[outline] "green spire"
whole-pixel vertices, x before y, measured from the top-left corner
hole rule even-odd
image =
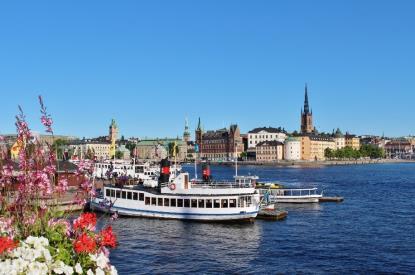
[[[201,124],[201,120],[199,116],[197,129],[199,131],[203,130],[202,129]]]

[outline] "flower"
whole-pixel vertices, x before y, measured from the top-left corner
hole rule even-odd
[[[108,227],[101,231],[100,233],[101,241],[101,245],[106,246],[113,248],[117,247],[116,246],[116,237],[113,232],[111,226],[108,226]]]
[[[81,263],[77,263],[75,266],[75,272],[78,274],[83,274],[83,270],[80,264]]]
[[[96,243],[95,239],[94,239],[86,234],[87,233],[83,233],[79,238],[75,240],[74,245],[74,249],[78,254],[87,252],[88,253],[94,253],[96,250]]]
[[[0,255],[4,253],[5,252],[9,252],[16,248],[18,243],[8,237],[0,237]]]
[[[74,221],[74,229],[76,230],[80,229],[81,230],[87,229],[92,231],[95,230],[96,222],[97,221],[95,213],[82,213],[80,217]]]

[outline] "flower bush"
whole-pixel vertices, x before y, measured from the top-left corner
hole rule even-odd
[[[98,232],[96,231],[97,217],[95,213],[81,213],[79,217],[71,220],[69,214],[59,210],[59,199],[63,197],[68,189],[68,183],[66,179],[57,179],[56,158],[51,144],[44,145],[34,140],[21,108],[19,106],[20,114],[16,117],[18,156],[18,165],[17,169],[13,167],[13,163],[6,154],[2,153],[0,160],[0,274],[117,274],[116,268],[109,263],[109,249],[116,247],[117,241],[110,225]],[[94,189],[89,178],[92,173],[92,163],[80,163],[78,173],[83,179],[75,198],[77,203],[84,204],[90,196],[94,194]],[[47,133],[53,134],[53,121],[46,109],[41,97],[39,97],[41,109],[41,122],[44,126]]]

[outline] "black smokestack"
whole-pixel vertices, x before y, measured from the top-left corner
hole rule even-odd
[[[211,174],[210,165],[208,163],[204,163],[202,166],[202,176],[204,181],[209,182],[211,179]]]
[[[158,182],[159,184],[163,183],[167,183],[169,182],[170,174],[170,161],[167,160],[169,159],[162,159],[160,162],[160,174]]]

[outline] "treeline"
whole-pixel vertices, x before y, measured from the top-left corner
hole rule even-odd
[[[352,159],[366,158],[368,157],[372,159],[382,158],[386,157],[383,149],[378,147],[374,145],[362,145],[359,150],[351,148],[352,147],[345,147],[340,149],[334,150],[327,148],[325,150],[325,157],[329,159]]]

